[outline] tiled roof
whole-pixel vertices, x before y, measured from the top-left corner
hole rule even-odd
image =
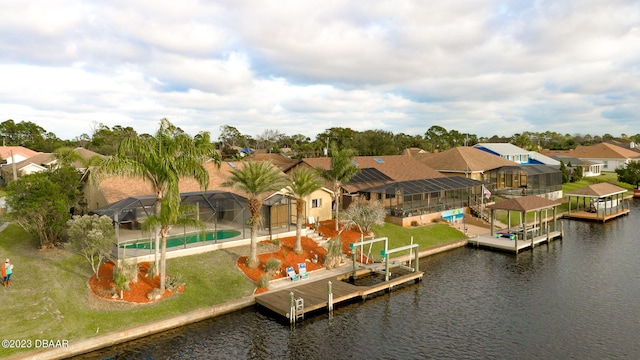
[[[559,201],[554,201],[541,197],[534,195],[529,195],[527,196],[519,197],[495,203],[496,204],[487,205],[487,208],[499,210],[515,211],[520,212],[526,212],[539,210],[543,209],[550,208],[560,205]]]
[[[103,155],[87,149],[82,147],[76,147],[73,151],[77,153],[86,161],[87,161],[96,156],[104,159],[107,157]]]
[[[369,182],[364,182],[358,179],[343,185],[343,188],[351,194],[360,190],[394,182],[428,179],[441,178],[445,177],[444,175],[422,163],[411,156],[403,155],[392,155],[390,156],[357,156],[353,158],[353,162],[361,169],[374,169],[378,172],[384,175],[373,178]],[[319,158],[306,158],[301,161],[314,168],[329,170],[331,165],[331,158],[327,157]],[[369,171],[370,174],[375,171]]]
[[[614,140],[610,139],[605,141],[606,142],[623,148],[628,149],[635,152],[640,153],[640,148],[637,143],[633,142],[629,142],[627,143]]]
[[[29,158],[38,154],[39,152],[34,151],[30,149],[20,146],[0,146],[0,157],[4,160],[10,159],[12,152],[14,156],[15,155],[20,155],[25,158]]]
[[[110,177],[100,181],[100,187],[107,202],[112,203],[130,197],[146,195],[154,195],[153,189],[149,183],[138,178],[122,177]],[[242,196],[247,198],[247,194],[235,188],[222,185],[227,182],[231,171],[234,167],[238,168],[242,168],[242,162],[231,162],[223,161],[219,170],[213,162],[209,161],[203,165],[209,174],[209,184],[206,190],[222,190]],[[192,178],[181,178],[179,187],[181,193],[195,192],[202,191],[197,181]]]
[[[353,158],[355,164],[360,168],[374,168],[386,175],[394,181],[401,181],[414,180],[445,177],[434,169],[424,164],[412,157],[404,155],[391,155],[389,156],[357,156]],[[327,157],[321,157],[319,158],[306,158],[301,160],[313,168],[330,169],[331,163],[331,158]]]
[[[604,142],[588,146],[578,146],[575,150],[563,153],[573,157],[580,158],[607,159],[627,159],[640,158],[640,154],[629,149],[628,149]]]
[[[476,148],[484,148],[499,154],[501,155],[522,154],[527,154],[528,151],[510,143],[479,143],[473,146]]]
[[[16,167],[19,169],[27,166],[30,164],[35,164],[46,167],[50,165],[56,160],[53,153],[35,153],[37,154],[22,161],[16,163]],[[81,147],[77,147],[72,151],[78,153],[83,160],[87,161],[96,156],[103,158],[107,157],[87,149]],[[86,168],[82,161],[76,161],[73,165],[80,170]]]
[[[34,164],[45,167],[49,166],[55,159],[51,153],[39,153],[29,158],[16,163],[16,168],[19,169],[31,165],[29,164]]]
[[[275,166],[279,167],[282,171],[286,172],[287,171],[295,166],[300,163],[300,160],[294,159],[278,154],[269,153],[267,154],[256,153],[256,154],[251,155],[250,159],[254,161],[271,161]]]
[[[585,166],[589,166],[594,165],[603,164],[601,161],[587,160],[569,156],[564,154],[559,154],[557,155],[553,155],[552,158],[557,159],[555,160],[562,161],[567,166],[570,162],[572,166],[580,165]]]
[[[602,197],[609,196],[626,192],[628,190],[613,184],[604,182],[590,185],[585,187],[570,191],[565,193],[566,196],[573,196],[596,197]]]
[[[467,171],[474,172],[490,170],[504,166],[514,165],[515,163],[473,147],[455,147],[439,153],[433,154],[429,156],[418,157],[419,161],[428,166],[441,172],[462,172]]]

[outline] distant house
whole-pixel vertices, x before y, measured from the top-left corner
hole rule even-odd
[[[518,164],[494,153],[474,147],[456,147],[439,153],[418,157],[420,161],[448,176],[462,176],[484,182],[493,195],[497,195],[508,198],[526,195],[540,195],[554,200],[562,197],[561,189],[562,179],[559,167],[537,164]],[[511,149],[511,155],[520,153],[519,150]],[[520,154],[526,154],[528,160],[530,154],[523,150]],[[511,147],[503,147],[508,150]]]
[[[299,164],[301,160],[295,159],[285,156],[281,154],[267,153],[256,153],[250,156],[250,160],[257,161],[271,161],[274,165],[278,167],[284,172],[288,172],[292,168]]]
[[[591,161],[597,164],[602,164],[601,172],[614,172],[615,169],[623,167],[631,161],[640,161],[640,153],[632,150],[609,143],[602,142],[600,143],[588,146],[578,146],[575,150],[557,151],[548,151],[544,153],[549,156],[559,156],[563,155],[583,160]]]
[[[513,162],[473,147],[468,147],[460,146],[437,153],[431,154],[430,153],[417,155],[416,158],[424,164],[438,171],[446,176],[462,176],[481,181],[484,181],[490,177],[489,173],[493,170],[505,166],[511,166],[515,164]]]
[[[593,177],[601,175],[601,170],[604,165],[604,163],[591,160],[587,160],[561,154],[551,156],[551,157],[565,164],[570,171],[574,171],[578,167],[582,169],[582,177]]]
[[[509,143],[480,143],[473,146],[473,147],[514,162],[524,165],[540,165],[559,166],[560,162],[540,153],[526,150]]]
[[[609,143],[626,149],[627,149],[631,150],[640,154],[640,146],[636,143],[634,141],[624,142],[614,140],[610,139],[612,140],[607,140],[603,142]]]
[[[10,165],[6,165],[2,167],[2,174],[3,178],[9,180],[13,178],[14,169],[17,177],[21,177],[25,175],[43,171],[54,165],[57,161],[53,153],[35,153],[35,154],[29,158],[18,161]],[[72,150],[80,156],[81,160],[76,161],[73,165],[81,172],[85,171],[88,163],[94,158],[105,158],[105,156],[86,149],[81,147],[79,147]]]
[[[404,155],[412,156],[415,157],[424,154],[429,154],[429,152],[417,147],[409,147],[411,148],[406,148],[404,151]]]
[[[4,164],[8,164],[7,165],[25,160],[40,153],[21,146],[0,146],[0,157]]]

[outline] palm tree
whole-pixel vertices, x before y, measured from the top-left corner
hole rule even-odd
[[[258,227],[262,221],[260,213],[262,206],[262,197],[265,193],[273,191],[280,190],[284,183],[284,176],[280,170],[269,161],[263,162],[245,161],[240,167],[231,170],[226,186],[231,186],[241,190],[248,195],[247,202],[251,216],[249,222],[251,229],[251,240],[250,253],[247,264],[250,268],[255,268],[260,264],[257,255],[257,235]]]
[[[91,166],[98,165],[102,162],[102,157],[99,155],[95,155],[90,158],[86,159],[82,157],[82,155],[73,148],[69,147],[61,147],[54,150],[52,154],[53,158],[56,159],[56,164],[55,162],[54,167],[64,166],[68,166],[77,167],[76,163],[80,165],[86,169]]]
[[[73,148],[69,147],[61,147],[54,150],[53,154],[53,158],[57,160],[57,163],[53,166],[61,166],[65,165],[72,166],[75,162],[84,160],[77,152],[75,152]]]
[[[158,271],[158,248],[161,247],[160,268],[161,290],[164,290],[166,270],[166,235],[171,225],[169,219],[175,219],[180,212],[180,194],[178,184],[180,177],[190,177],[195,179],[203,190],[207,188],[209,180],[209,174],[203,165],[204,161],[213,160],[219,167],[220,163],[220,155],[216,152],[208,132],[200,133],[193,138],[171,123],[166,118],[161,120],[159,129],[154,136],[146,135],[125,138],[120,144],[116,155],[108,158],[101,165],[97,172],[141,178],[152,185],[156,198],[154,214],[157,219],[165,218],[164,224],[160,224],[160,229],[156,236],[156,256],[155,267]],[[160,235],[162,242],[160,247],[158,238]]]
[[[301,241],[301,231],[305,205],[305,198],[321,188],[322,184],[319,179],[316,171],[306,168],[302,168],[293,172],[291,178],[287,183],[286,193],[291,196],[296,200],[296,241],[293,249],[296,254],[302,254],[303,251]]]
[[[323,177],[332,183],[336,215],[335,220],[335,230],[338,230],[339,219],[338,218],[340,205],[340,201],[342,193],[342,185],[347,182],[361,170],[354,164],[352,160],[355,154],[354,149],[348,149],[338,150],[334,143],[332,144],[330,153],[331,155],[331,167],[329,170],[323,169],[319,169],[319,170]]]

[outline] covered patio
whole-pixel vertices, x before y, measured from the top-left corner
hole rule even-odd
[[[578,189],[572,191],[565,194],[568,200],[569,208],[565,217],[575,219],[592,220],[605,222],[609,220],[629,213],[629,204],[625,201],[626,189],[610,183],[597,183]]]

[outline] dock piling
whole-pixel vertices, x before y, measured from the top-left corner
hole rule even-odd
[[[332,282],[330,281],[329,280],[327,284],[328,296],[328,311],[331,313],[333,310],[333,301]]]

